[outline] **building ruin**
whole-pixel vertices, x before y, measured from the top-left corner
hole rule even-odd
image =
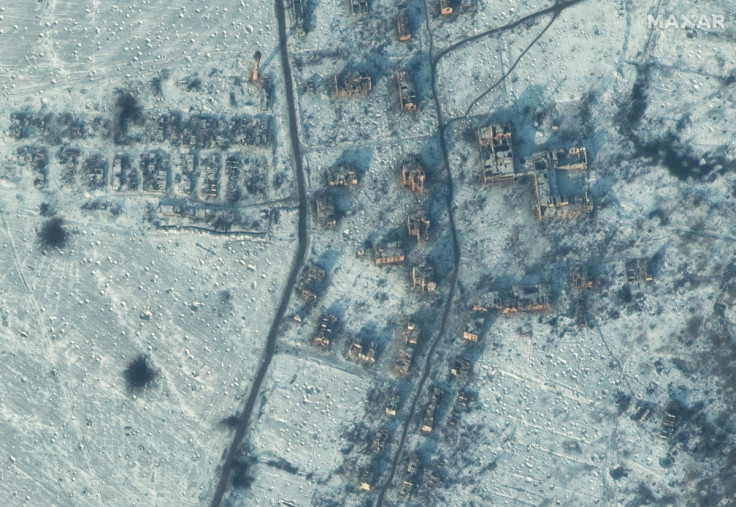
[[[429,231],[430,227],[430,219],[423,214],[408,215],[407,222],[408,233],[410,237],[414,237],[420,243],[427,243],[430,239]]]
[[[420,195],[423,192],[426,175],[421,163],[421,159],[417,156],[413,156],[407,160],[402,164],[401,175],[401,184],[412,192]]]
[[[404,111],[413,112],[417,110],[417,100],[414,82],[412,77],[405,71],[398,71],[396,74],[396,81],[397,85],[400,109]]]
[[[312,345],[318,348],[328,349],[331,345],[337,329],[338,322],[338,318],[331,314],[323,314],[319,319],[316,333],[315,334],[312,339]]]
[[[357,171],[351,166],[345,165],[341,165],[332,168],[327,171],[327,184],[331,187],[350,187],[358,185]]]
[[[411,40],[412,36],[409,26],[408,20],[408,16],[406,12],[401,12],[397,18],[397,32],[398,40],[403,42],[407,42]]]
[[[404,262],[405,257],[402,243],[397,241],[381,246],[375,245],[373,251],[373,259],[376,265],[389,265]]]
[[[431,292],[436,291],[436,283],[434,280],[433,268],[428,265],[413,266],[412,274],[413,287],[418,288],[422,291]]]
[[[626,280],[630,283],[635,283],[643,281],[649,283],[655,281],[651,272],[650,260],[645,258],[641,258],[637,259],[633,259],[626,262]]]
[[[333,199],[329,196],[315,198],[318,226],[322,229],[331,229],[335,227],[337,223],[335,209]]]
[[[481,182],[486,183],[512,179],[516,177],[511,139],[512,138],[511,125],[508,123],[498,123],[482,129],[478,129],[477,134],[481,155]]]
[[[591,212],[593,208],[593,203],[588,191],[585,173],[588,167],[586,150],[581,146],[572,148],[538,152],[532,155],[530,163],[534,178],[535,210],[538,219],[562,218],[566,219],[575,218]]]
[[[430,396],[429,402],[426,408],[421,424],[420,429],[421,433],[428,434],[432,432],[434,428],[435,418],[440,396],[442,392],[438,387],[434,387]]]
[[[376,359],[375,358],[377,347],[376,342],[371,342],[368,348],[366,349],[356,340],[351,343],[348,349],[347,355],[351,359],[365,365],[369,365],[375,363]]]
[[[476,304],[473,309],[475,311],[498,311],[504,315],[527,312],[535,312],[547,310],[551,308],[551,297],[549,287],[545,284],[537,284],[533,285],[515,285],[509,290],[493,292],[488,295],[484,303]]]
[[[365,72],[355,71],[346,73],[341,77],[335,75],[333,79],[333,96],[340,98],[355,97],[364,95],[371,91],[372,87],[371,77]]]

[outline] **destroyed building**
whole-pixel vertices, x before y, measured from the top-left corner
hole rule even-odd
[[[401,330],[400,341],[397,348],[393,364],[394,371],[400,376],[403,376],[407,374],[412,364],[420,333],[419,329],[414,323],[410,322]]]
[[[468,405],[469,401],[469,395],[464,392],[460,392],[457,396],[451,412],[450,417],[447,424],[451,427],[456,427],[460,420],[462,413],[467,410]]]
[[[405,257],[402,244],[401,242],[393,242],[385,245],[376,245],[373,249],[373,259],[376,265],[386,265],[400,263],[404,261]]]
[[[650,260],[645,258],[640,258],[638,259],[633,259],[626,262],[626,280],[630,283],[636,283],[642,281],[647,282],[651,282],[655,281],[651,272]]]
[[[412,112],[417,111],[417,98],[414,83],[412,77],[405,71],[398,71],[396,74],[396,78],[400,110]]]
[[[354,71],[345,73],[342,77],[335,75],[333,79],[333,96],[340,98],[355,97],[364,95],[371,91],[372,87],[371,77],[365,72]]]
[[[484,302],[474,305],[474,311],[497,311],[505,315],[522,312],[530,312],[543,311],[551,308],[551,298],[549,287],[545,284],[538,284],[534,285],[514,286],[509,290],[493,292],[486,297]]]
[[[439,388],[435,387],[433,389],[420,426],[420,431],[425,434],[428,434],[432,432],[434,428],[435,418],[441,392]]]
[[[487,183],[504,180],[512,179],[516,177],[511,139],[512,139],[511,127],[509,123],[501,123],[499,124],[494,124],[488,127],[480,129],[477,132],[481,155],[481,182]]]
[[[312,339],[312,345],[316,347],[325,349],[330,348],[333,341],[337,329],[338,321],[337,317],[331,314],[323,314],[319,319],[317,330]]]
[[[108,167],[108,161],[102,155],[96,154],[87,158],[83,164],[84,176],[84,182],[90,189],[101,189],[107,187]]]
[[[408,16],[406,12],[401,12],[397,18],[397,35],[399,41],[406,42],[411,40],[412,36],[409,26],[408,20]]]
[[[327,171],[327,184],[331,187],[349,187],[356,186],[358,183],[357,171],[351,166],[345,165],[341,165],[332,168]]]
[[[384,409],[384,414],[390,417],[396,416],[398,409],[400,401],[400,396],[398,390],[394,389],[388,393]]]
[[[140,178],[138,173],[131,163],[131,158],[126,154],[117,154],[113,157],[112,170],[112,190],[117,192],[128,191],[134,191],[138,190],[140,183]]]
[[[287,7],[291,21],[292,29],[293,34],[298,37],[302,37],[306,34],[305,21],[305,6],[306,0],[288,0]]]
[[[590,275],[587,271],[576,271],[571,274],[570,279],[570,285],[572,289],[576,291],[580,291],[590,289],[593,287],[594,283]]]
[[[471,362],[465,358],[459,357],[455,357],[451,364],[450,371],[450,375],[455,377],[462,378],[466,378],[470,375],[471,367]]]
[[[315,302],[318,298],[323,289],[324,281],[326,273],[323,269],[318,266],[313,265],[309,265],[302,270],[297,286],[301,299],[307,302]]]
[[[323,229],[330,229],[335,227],[337,222],[333,199],[329,196],[317,197],[314,203],[316,203],[317,221],[319,227]]]
[[[585,148],[571,148],[565,149],[538,152],[532,155],[530,162],[534,177],[535,204],[534,208],[538,219],[561,218],[575,218],[591,212],[593,208],[593,203],[588,191],[585,172],[587,171],[587,156]]]
[[[139,165],[142,177],[142,188],[144,192],[161,193],[166,192],[170,187],[170,169],[169,157],[167,153],[161,150],[156,150],[140,154],[140,163]]]
[[[428,265],[413,266],[412,274],[413,287],[418,288],[422,291],[431,292],[436,291],[436,283],[434,280],[433,268]]]
[[[347,354],[349,358],[364,365],[369,365],[375,363],[376,359],[375,358],[377,347],[376,342],[371,342],[367,349],[357,340],[350,344]]]
[[[408,188],[411,192],[419,194],[423,193],[426,174],[421,163],[421,159],[417,156],[411,157],[402,164],[401,175],[401,182],[404,187]]]
[[[389,434],[388,430],[384,428],[378,431],[374,436],[371,442],[370,449],[371,453],[376,453],[384,450],[386,444],[388,440]]]
[[[407,222],[408,233],[410,237],[414,237],[419,243],[425,243],[429,241],[430,237],[429,231],[430,225],[430,219],[422,214],[408,215]]]
[[[467,323],[462,334],[462,338],[467,342],[473,343],[478,342],[481,335],[484,323],[483,316],[473,315]]]
[[[369,9],[369,0],[347,0],[348,2],[349,8],[351,15],[356,16],[363,15],[367,13]]]

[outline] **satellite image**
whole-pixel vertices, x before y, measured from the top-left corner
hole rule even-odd
[[[111,0],[1,0],[0,16],[0,506],[705,506],[736,507],[736,0]]]

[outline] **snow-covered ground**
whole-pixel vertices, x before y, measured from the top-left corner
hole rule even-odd
[[[307,35],[288,39],[310,207],[307,263],[324,268],[327,280],[314,303],[293,294],[225,503],[233,505],[372,504],[384,488],[387,503],[470,505],[732,504],[736,495],[730,473],[736,465],[733,374],[735,163],[734,20],[725,15],[725,29],[650,28],[647,16],[718,15],[736,12],[735,2],[579,2],[554,17],[551,12],[444,53],[436,68],[439,116],[431,93],[432,56],[463,40],[554,6],[552,1],[451,1],[455,13],[441,17],[438,2],[374,0],[368,15],[351,17],[343,0],[319,0],[305,2]],[[0,4],[0,334],[4,396],[0,397],[0,502],[11,505],[199,505],[209,502],[232,431],[232,420],[248,391],[297,246],[296,191],[274,7],[271,2],[149,1],[132,6],[96,2],[47,0]],[[511,122],[517,159],[546,148],[587,147],[594,213],[572,221],[536,222],[530,179],[480,186],[476,129],[500,120]],[[165,152],[172,163],[171,184],[164,192],[113,190],[112,175],[97,189],[66,178],[65,152],[79,150],[80,164],[127,155],[136,163],[148,152]],[[539,282],[550,284],[554,307],[544,314],[487,317],[477,345],[460,340],[474,305],[492,289]],[[262,118],[271,127],[268,141],[259,147],[217,137],[199,146],[145,131],[169,113],[226,124],[233,118]],[[176,195],[186,158],[220,164],[219,193],[208,203],[202,174],[193,197]],[[87,134],[13,133],[15,112],[79,119]],[[389,368],[408,318],[423,329],[411,370],[403,379]],[[338,100],[331,95],[332,78],[348,70],[366,70],[373,80],[371,93]],[[424,194],[417,197],[399,184],[400,164],[418,154],[428,175]],[[130,392],[123,371],[143,353],[157,374],[153,386]],[[113,139],[120,122],[119,96],[128,93],[148,123],[132,121],[133,140]],[[37,234],[52,215],[63,217],[69,241],[61,251],[41,246]],[[399,112],[394,73],[409,70],[416,87],[419,111]],[[207,220],[166,217],[174,225],[195,225],[201,229],[162,229],[164,206],[183,202],[209,213]],[[402,240],[407,260],[380,268],[371,261],[371,245]],[[231,203],[225,197],[227,156],[249,160],[238,182],[245,195]],[[422,246],[406,236],[406,217],[422,211],[432,219],[431,242]],[[412,288],[411,266],[430,262],[438,279],[437,294],[423,294]],[[327,188],[326,171],[345,162],[355,166],[360,180],[355,188]],[[309,344],[324,312],[338,316],[337,333],[329,351]],[[317,228],[314,197],[332,195],[339,217],[333,230]],[[452,287],[452,212],[460,251],[457,286],[444,335],[438,329]],[[346,354],[352,340],[377,344],[376,364],[362,366]],[[625,264],[635,258],[650,263],[654,282],[627,281]],[[569,276],[580,268],[589,270],[598,283],[584,294],[570,289]],[[431,434],[418,431],[434,388],[440,392]],[[465,380],[448,374],[456,355],[471,360],[472,372]],[[248,83],[254,52],[260,51],[264,86]],[[396,18],[408,12],[412,41],[396,40]],[[395,389],[400,399],[396,417],[384,414],[386,394]],[[444,135],[453,186],[450,190],[439,135]],[[47,184],[38,184],[34,163],[48,166]],[[431,369],[423,391],[416,390],[425,360]],[[578,326],[580,301],[587,305],[587,327]],[[670,414],[676,419],[668,439],[661,438]],[[234,215],[242,233],[224,230]],[[426,353],[434,339],[440,340],[436,355]],[[411,458],[418,457],[418,470],[406,471]],[[46,159],[23,156],[40,148]]]

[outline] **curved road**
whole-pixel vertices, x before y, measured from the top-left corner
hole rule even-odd
[[[300,147],[291,69],[288,58],[284,0],[275,0],[275,10],[278,26],[280,51],[289,118],[290,141],[295,163],[299,215],[298,222],[298,246],[281,300],[267,336],[264,351],[244,407],[238,417],[238,425],[221,469],[217,486],[210,504],[213,507],[219,507],[229,484],[235,458],[244,439],[259,392],[273,356],[278,330],[295,287],[298,275],[303,266],[308,243],[307,219],[308,213],[305,178]]]

